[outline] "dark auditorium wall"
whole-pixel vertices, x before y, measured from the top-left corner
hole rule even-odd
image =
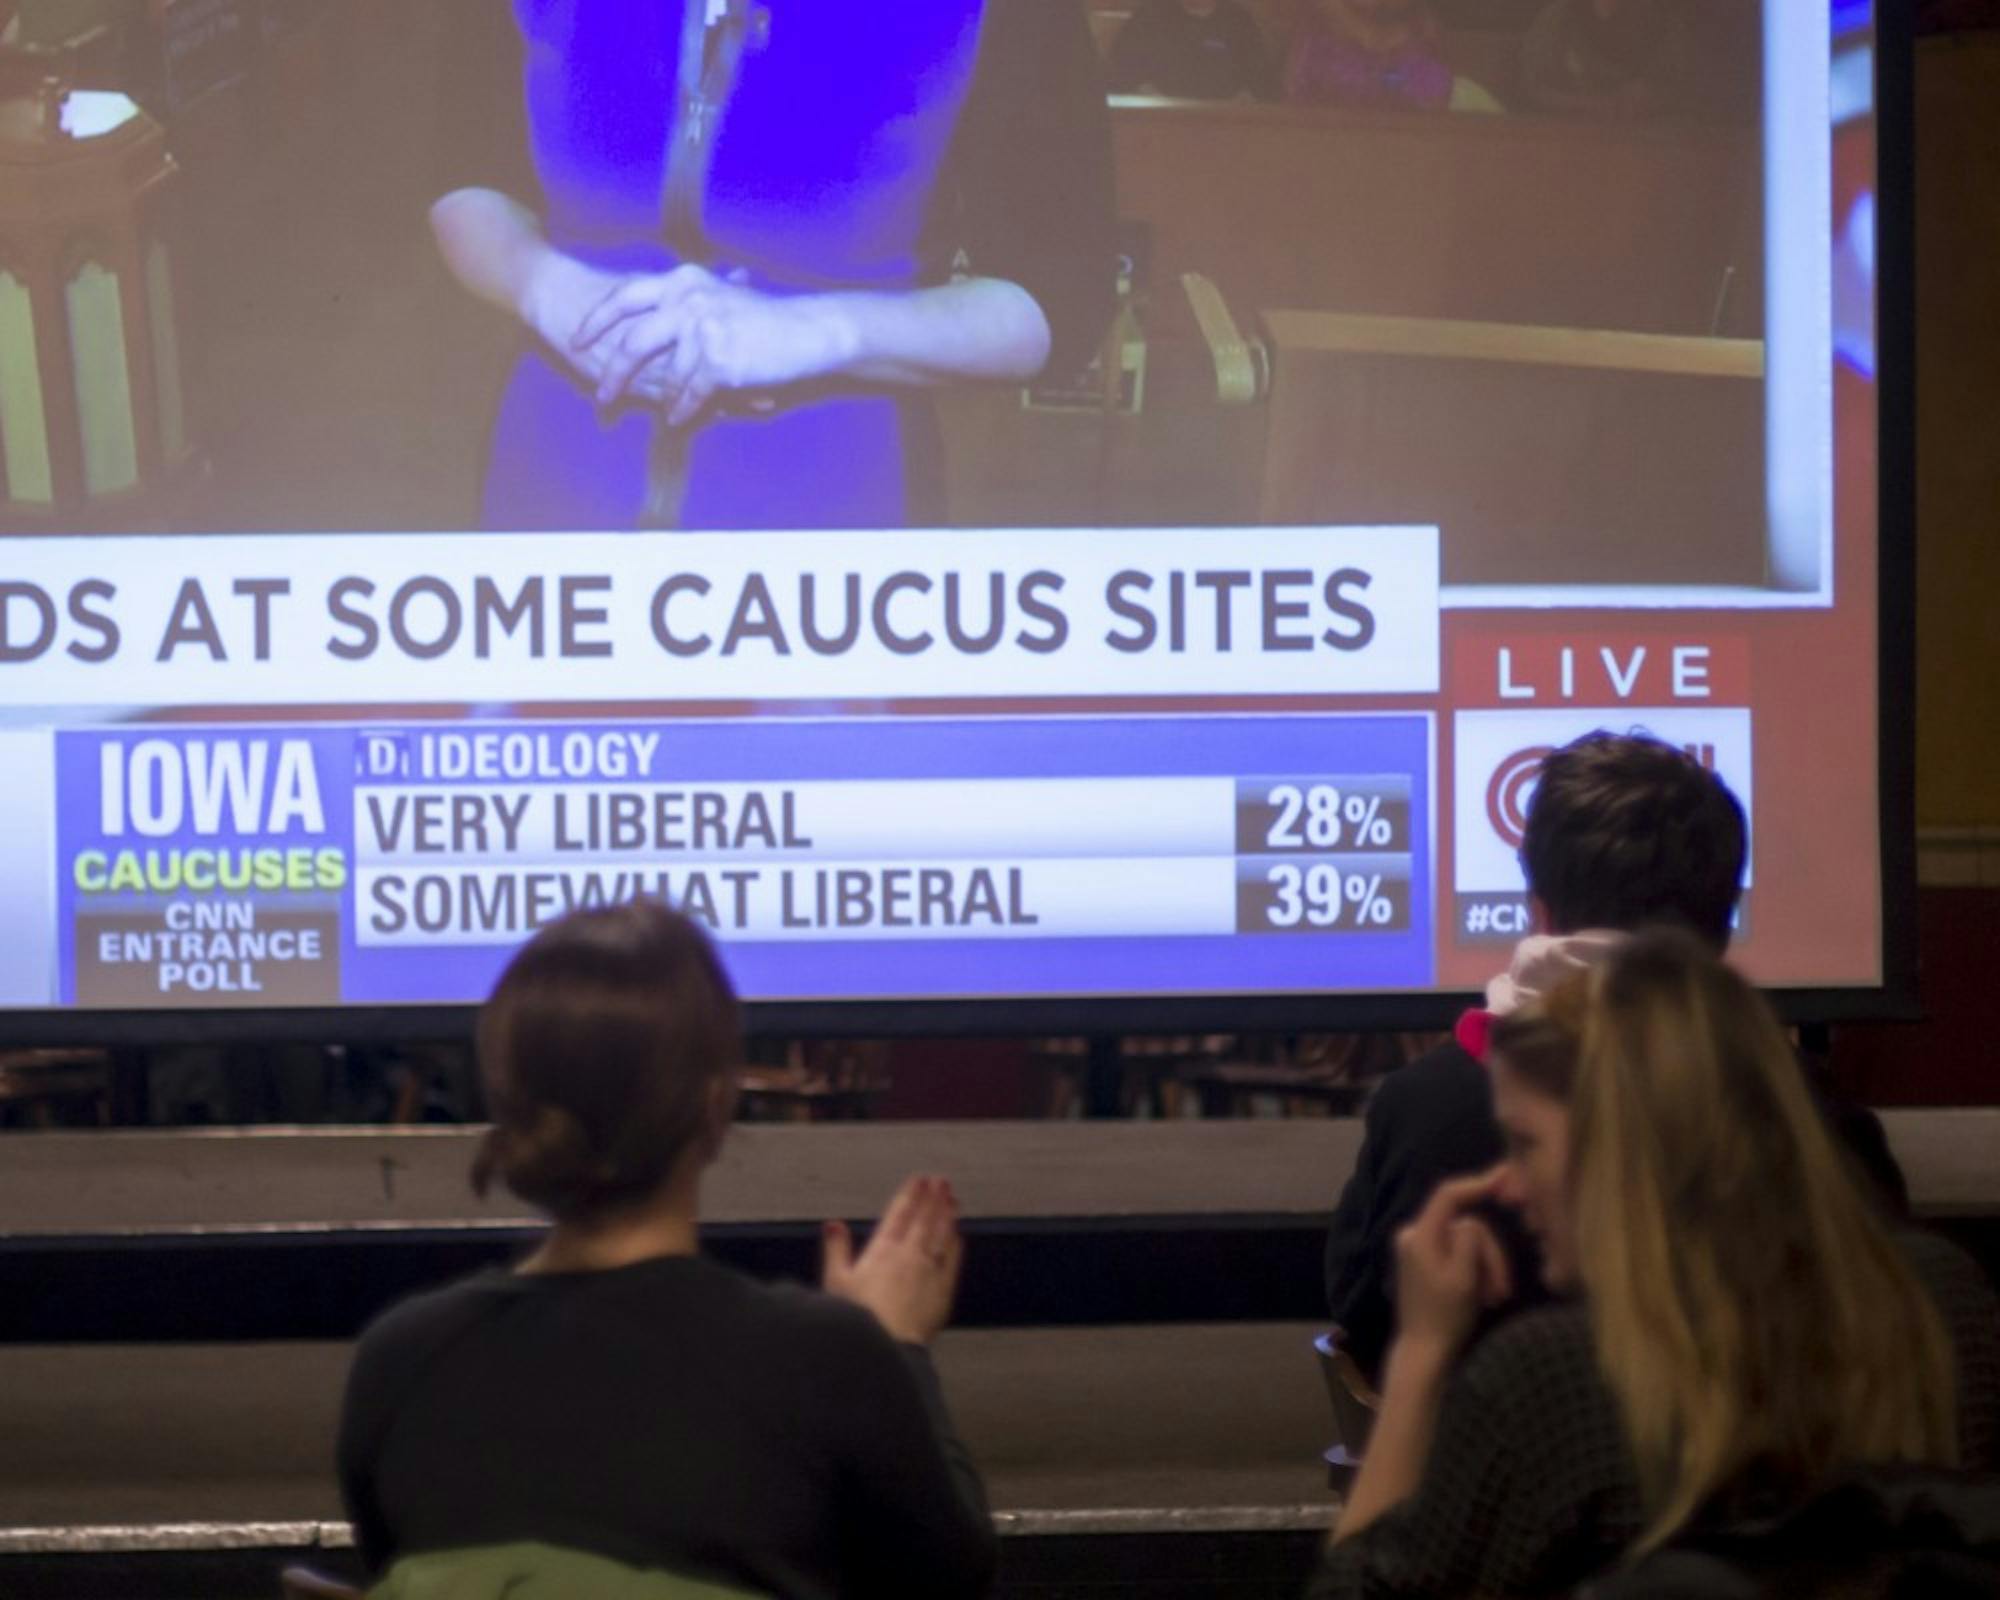
[[[1993,537],[2000,514],[2000,453],[1992,448],[2000,423],[2000,325],[1991,316],[1992,279],[2000,257],[2000,187],[1993,184],[1988,157],[2000,143],[2000,31],[1931,36],[1919,44],[1917,73],[1919,446],[1918,817],[1920,828],[2000,828],[2000,744],[1992,734],[1993,684],[2000,675],[2000,630],[1994,629],[1989,607],[2000,590],[2000,542]]]
[[[2000,964],[2000,739],[1995,736],[2000,637],[1992,611],[2000,592],[2000,450],[2000,325],[1991,316],[1991,287],[2000,256],[2000,189],[1991,180],[1990,152],[2000,147],[2000,30],[1935,33],[1919,42],[1917,62],[1918,443],[1917,814],[1919,833],[1921,1000],[1930,1017],[1916,1026],[1849,1028],[1836,1040],[1836,1069],[1848,1090],[1881,1104],[2000,1104],[2000,1055],[1991,1021],[1993,979]]]

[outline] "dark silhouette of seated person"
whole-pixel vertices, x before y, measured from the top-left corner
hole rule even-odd
[[[1107,81],[1113,93],[1142,93],[1189,100],[1276,99],[1279,86],[1275,60],[1257,20],[1236,0],[1144,0],[1116,34],[1107,57]]]
[[[1387,1360],[1381,1409],[1312,1597],[1564,1595],[1615,1564],[1700,1540],[1774,1526],[1849,1476],[1890,1496],[1917,1474],[1940,1496],[1975,1491],[2000,1450],[2000,1302],[1976,1263],[1945,1241],[1892,1228],[1812,1101],[1775,1014],[1708,944],[1683,930],[1644,931],[1493,1026],[1489,1064],[1507,1155],[1494,1169],[1445,1182],[1397,1240],[1398,1333]],[[1475,1338],[1481,1311],[1509,1297],[1514,1269],[1491,1222],[1497,1206],[1517,1210],[1535,1241],[1544,1285],[1563,1298]]]
[[[1693,37],[1684,9],[1670,0],[1553,0],[1527,29],[1522,48],[1520,85],[1523,107],[1551,112],[1602,115],[1650,115],[1686,105],[1691,93]]]
[[[372,1324],[360,1342],[347,1389],[339,1438],[340,1480],[362,1559],[379,1576],[405,1560],[480,1559],[520,1543],[773,1596],[977,1596],[988,1587],[996,1548],[979,1476],[952,1431],[925,1347],[947,1321],[961,1255],[956,1203],[942,1179],[914,1178],[901,1189],[858,1258],[843,1226],[827,1225],[824,1293],[754,1281],[703,1257],[697,1245],[701,1181],[731,1125],[740,1055],[736,999],[705,935],[665,905],[644,901],[572,914],[531,940],[511,962],[479,1019],[478,1055],[495,1121],[473,1169],[477,1189],[498,1181],[552,1219],[543,1241],[521,1262],[406,1301]]]

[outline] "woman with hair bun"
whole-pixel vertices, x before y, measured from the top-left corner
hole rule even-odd
[[[1651,931],[1627,939],[1603,962],[1494,1024],[1489,1055],[1495,1109],[1509,1155],[1494,1171],[1445,1183],[1397,1241],[1398,1332],[1386,1365],[1382,1409],[1313,1596],[1551,1595],[1668,1546],[1779,1526],[1843,1483],[1881,1515],[1846,1535],[1890,1539],[1898,1482],[1958,1493],[1945,1468],[1993,1469],[2000,1459],[2000,1304],[1975,1263],[1943,1241],[1886,1226],[1814,1107],[1782,1029],[1761,996],[1696,938]],[[1483,1309],[1509,1298],[1509,1267],[1483,1214],[1494,1202],[1517,1208],[1540,1247],[1545,1284],[1573,1301],[1512,1316],[1459,1360]]]
[[[348,1383],[338,1446],[341,1483],[363,1560],[379,1575],[403,1559],[529,1543],[759,1594],[972,1596],[987,1588],[996,1548],[978,1474],[952,1431],[925,1348],[948,1320],[962,1254],[955,1197],[942,1178],[909,1179],[858,1256],[843,1225],[826,1226],[824,1293],[757,1283],[698,1254],[699,1187],[733,1117],[739,1048],[737,1003],[711,944],[693,922],[653,901],[578,912],[540,932],[510,963],[478,1021],[479,1062],[495,1120],[472,1169],[476,1190],[498,1182],[550,1217],[552,1228],[526,1260],[400,1304],[364,1333]]]

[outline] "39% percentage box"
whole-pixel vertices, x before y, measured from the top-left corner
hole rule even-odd
[[[1351,855],[1300,859],[1280,857],[1240,858],[1238,868],[1238,930],[1247,933],[1392,933],[1410,927],[1410,869],[1408,861]]]

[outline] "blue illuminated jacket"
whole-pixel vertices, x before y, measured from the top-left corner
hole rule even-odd
[[[613,0],[514,0],[525,49],[525,91],[532,153],[546,194],[548,234],[555,245],[603,269],[660,271],[689,258],[778,294],[833,288],[900,289],[919,283],[921,237],[977,63],[985,0],[886,0],[859,6],[834,0],[728,0],[720,26],[687,28],[684,5]],[[601,416],[591,396],[542,352],[524,355],[501,403],[491,443],[484,509],[489,527],[526,529],[631,528],[645,522],[649,480],[659,483],[661,450],[672,452],[678,512],[661,522],[696,529],[895,526],[906,520],[905,461],[914,409],[890,394],[853,391],[823,395],[766,417],[719,416],[683,440],[655,440],[652,418],[639,410]]]

